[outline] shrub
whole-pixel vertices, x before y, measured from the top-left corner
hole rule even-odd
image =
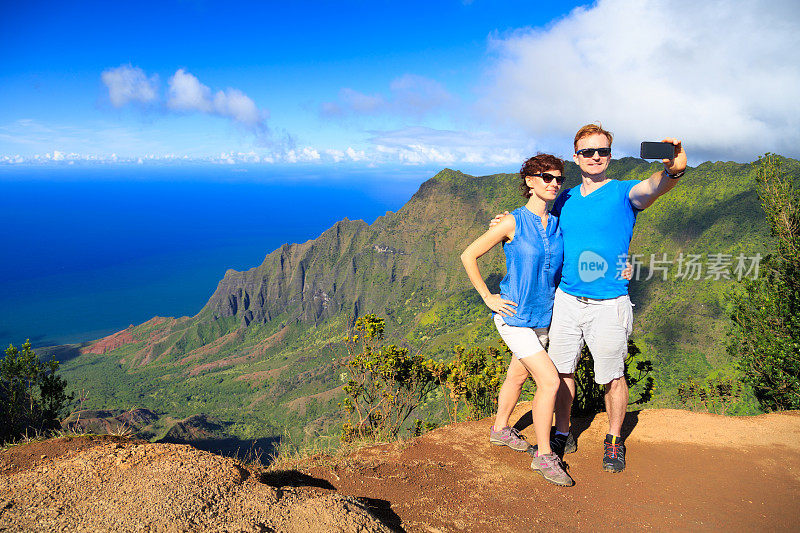
[[[448,362],[430,362],[429,366],[436,376],[439,384],[447,388],[451,404],[448,409],[452,421],[458,421],[460,408],[464,406],[465,419],[478,419],[495,414],[497,407],[497,398],[499,390],[502,385],[508,361],[497,348],[490,347],[485,350],[477,347],[467,350],[459,345],[453,346],[454,358]]]
[[[53,358],[43,363],[31,348],[30,340],[21,345],[21,351],[11,344],[5,351],[6,356],[0,363],[0,442],[6,442],[21,437],[29,431],[42,432],[60,427],[60,418],[74,397],[65,393],[66,381],[56,374],[60,364]]]
[[[436,382],[433,374],[421,355],[409,353],[408,349],[399,347],[393,344],[381,346],[384,335],[385,320],[370,314],[356,320],[353,330],[348,333],[346,345],[349,355],[345,363],[349,369],[349,379],[344,388],[345,397],[343,404],[350,418],[343,424],[342,441],[349,441],[355,439],[384,439],[396,437],[410,415],[422,402],[428,393],[436,387]]]
[[[582,352],[574,375],[576,386],[576,395],[573,406],[573,413],[578,414],[594,414],[605,410],[604,392],[604,386],[596,383],[594,379],[593,360],[587,347],[584,347]],[[652,397],[654,381],[648,374],[653,370],[651,361],[640,358],[640,351],[633,341],[628,340],[628,354],[625,360],[625,376],[630,390],[639,392],[639,398],[628,404],[643,404],[649,401]]]
[[[428,364],[440,385],[448,389],[451,405],[449,409],[451,421],[462,419],[478,419],[496,414],[498,393],[503,382],[509,361],[510,351],[501,340],[501,350],[491,347],[485,349],[479,348],[466,349],[459,345],[454,347],[454,357],[450,362],[430,361]],[[573,409],[576,414],[592,414],[605,410],[604,387],[594,382],[593,362],[589,350],[584,348],[575,373],[576,389],[576,397]],[[651,399],[655,381],[649,374],[653,369],[651,361],[641,358],[640,351],[633,341],[628,341],[628,355],[625,360],[625,375],[630,389],[639,396],[632,404],[643,404]]]
[[[741,401],[745,393],[742,384],[738,381],[729,377],[721,377],[708,380],[705,384],[697,382],[691,378],[678,386],[677,392],[679,399],[683,405],[689,407],[693,410],[700,410],[725,415],[731,405]]]
[[[738,291],[731,295],[732,310],[731,314],[732,326],[727,349],[738,361],[737,368],[742,372],[744,381],[750,385],[763,410],[800,409],[800,194],[789,178],[782,174],[780,160],[774,155],[768,154],[760,160],[758,172],[758,191],[770,228],[775,251],[766,257],[760,266],[761,275],[753,279],[743,278]]]

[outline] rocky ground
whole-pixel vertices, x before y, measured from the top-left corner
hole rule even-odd
[[[312,480],[301,487],[287,486],[280,477],[264,478],[228,459],[184,445],[137,442],[120,439],[59,439],[15,447],[0,454],[0,531],[132,531],[297,532],[320,531],[390,532],[361,501],[339,494],[321,482]]]
[[[800,530],[800,412],[737,418],[670,410],[647,410],[627,416],[628,469],[620,474],[605,473],[600,466],[605,425],[604,415],[574,423],[579,452],[565,457],[577,485],[567,488],[550,485],[529,469],[530,456],[487,443],[488,420],[450,425],[409,441],[366,448],[341,459],[314,457],[299,471],[265,473],[249,469],[232,460],[180,444],[155,444],[112,437],[59,439],[19,446],[0,452],[0,531],[383,531],[398,530],[428,532],[628,529],[639,530]],[[532,439],[529,412],[521,405],[513,420]]]

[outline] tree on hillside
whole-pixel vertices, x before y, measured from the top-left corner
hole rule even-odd
[[[774,250],[761,264],[760,277],[742,280],[740,288],[732,297],[732,332],[728,345],[729,354],[739,359],[738,366],[745,379],[753,388],[756,397],[764,410],[800,409],[800,192],[795,187],[792,180],[781,172],[781,161],[774,155],[768,154],[760,159],[757,183],[760,200],[770,226]]]
[[[41,432],[59,427],[61,417],[74,396],[65,394],[66,381],[56,374],[60,364],[53,358],[43,363],[31,348],[30,341],[25,341],[20,350],[11,344],[5,351],[6,357],[0,361],[0,443],[10,441],[23,435],[30,430]]]

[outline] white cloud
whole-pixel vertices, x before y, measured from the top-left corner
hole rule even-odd
[[[321,157],[319,153],[316,149],[308,146],[298,150],[294,149],[288,150],[283,156],[283,160],[288,163],[309,162],[319,161]]]
[[[365,160],[366,156],[364,151],[355,151],[352,147],[348,147],[345,151],[345,153],[351,160],[355,162]]]
[[[269,138],[269,131],[266,121],[269,114],[267,110],[259,109],[253,100],[241,90],[233,88],[218,91],[212,96],[212,91],[195,76],[184,69],[178,69],[169,79],[165,104],[167,109],[176,112],[198,112],[230,119],[234,123],[256,134],[260,143],[266,145],[273,144]],[[157,76],[148,78],[142,69],[128,65],[122,66],[104,71],[101,77],[108,88],[110,101],[117,107],[121,107],[131,102],[152,102],[157,100]]]
[[[443,107],[452,101],[452,97],[440,83],[432,79],[412,74],[406,74],[391,81],[390,87],[393,97],[394,106],[398,112],[416,115],[423,115]]]
[[[113,106],[121,107],[131,102],[146,104],[153,101],[157,98],[158,76],[148,78],[142,69],[128,65],[121,66],[105,70],[101,75],[101,79],[108,89],[109,93],[109,98]]]
[[[326,102],[322,104],[321,111],[324,116],[332,117],[343,116],[349,114],[373,114],[381,112],[386,109],[387,103],[381,95],[370,95],[356,91],[350,88],[342,88],[339,92],[339,97],[337,102]]]
[[[373,132],[373,137],[369,139],[382,162],[398,162],[406,164],[453,164],[464,163],[486,165],[516,165],[522,161],[524,155],[532,151],[532,147],[519,139],[514,139],[489,132],[469,132],[431,129],[426,127],[412,127],[393,131]]]
[[[323,150],[323,153],[334,162],[337,163],[348,160],[354,162],[358,162],[367,159],[366,151],[360,150],[358,151],[349,146],[346,150],[330,149]]]
[[[169,86],[167,104],[168,108],[178,111],[198,111],[206,113],[211,112],[212,108],[210,97],[210,89],[204,85],[193,75],[187,72],[182,69],[178,69],[169,81]]]
[[[268,132],[266,121],[269,112],[258,108],[253,100],[240,90],[232,88],[217,91],[212,100],[210,88],[201,83],[198,78],[180,68],[169,80],[169,91],[167,103],[167,107],[176,111],[195,111],[227,118],[260,136],[266,136]]]
[[[633,153],[641,140],[657,140],[669,134],[684,139],[690,155],[748,160],[767,150],[798,156],[800,109],[796,99],[800,91],[800,63],[793,54],[800,46],[800,14],[795,1],[741,0],[722,2],[698,2],[694,0],[601,0],[590,8],[579,8],[546,29],[526,30],[491,40],[492,50],[496,53],[481,108],[500,123],[522,127],[529,135],[570,138],[582,124],[599,120],[615,134],[615,144]]]
[[[333,149],[328,149],[323,151],[326,155],[330,157],[335,163],[341,162],[344,158],[344,152],[339,150]]]
[[[406,74],[391,81],[388,95],[362,93],[351,88],[342,88],[339,92],[337,101],[325,102],[321,105],[320,112],[323,117],[332,118],[356,115],[396,114],[406,116],[420,117],[443,109],[452,102],[453,98],[440,82],[418,75]]]
[[[214,108],[218,115],[230,118],[237,122],[254,129],[261,127],[265,118],[265,113],[259,110],[252,99],[237,89],[229,89],[226,91],[218,91],[214,98]]]

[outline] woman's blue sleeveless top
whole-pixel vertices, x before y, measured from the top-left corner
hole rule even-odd
[[[518,304],[512,317],[501,317],[508,325],[521,327],[549,327],[551,320],[555,290],[560,280],[563,260],[563,240],[558,218],[550,213],[548,217],[546,230],[542,224],[541,218],[523,206],[512,212],[516,225],[514,237],[512,241],[504,245],[507,272],[500,284],[501,296]]]

